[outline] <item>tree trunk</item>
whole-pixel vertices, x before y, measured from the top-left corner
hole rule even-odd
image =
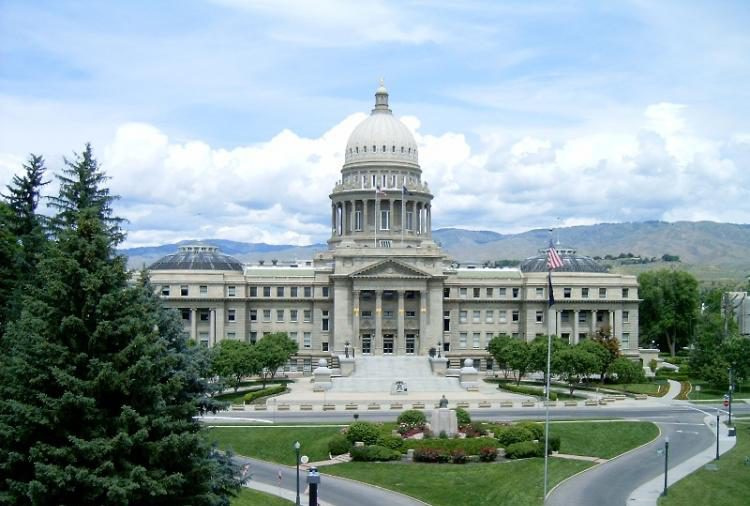
[[[676,345],[675,338],[669,333],[666,334],[667,343],[670,353],[671,357],[675,357],[676,353],[676,349],[675,351]]]

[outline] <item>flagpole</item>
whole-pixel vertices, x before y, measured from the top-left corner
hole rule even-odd
[[[544,486],[543,503],[546,503],[547,490],[548,486],[548,464],[549,442],[549,415],[550,393],[551,361],[551,333],[548,332],[547,352],[546,375],[546,391],[545,414],[545,439],[544,462]],[[548,289],[552,292],[551,269],[548,269]],[[552,293],[550,293],[548,299],[550,310],[554,300]],[[548,309],[548,317],[550,313]]]

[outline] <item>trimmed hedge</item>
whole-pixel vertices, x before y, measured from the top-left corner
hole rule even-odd
[[[385,447],[394,450],[402,451],[403,447],[403,439],[399,437],[391,435],[381,435],[377,441],[377,445]]]
[[[356,442],[363,442],[368,446],[376,444],[380,435],[380,430],[376,425],[368,422],[353,422],[348,428],[346,434],[347,439],[352,445]]]
[[[419,427],[423,426],[426,422],[426,417],[424,413],[420,410],[413,409],[404,411],[398,416],[397,421],[398,424],[405,424],[409,425],[413,427]]]
[[[544,442],[536,443],[532,441],[524,441],[509,445],[506,449],[506,457],[512,459],[536,457],[544,457]]]
[[[503,429],[495,435],[501,447],[507,448],[511,445],[522,442],[530,442],[536,439],[535,434],[528,429],[517,425],[510,426]]]
[[[451,452],[451,459],[452,463],[457,464],[465,464],[467,461],[467,456],[465,452],[461,449],[456,449]]]
[[[345,436],[341,434],[337,434],[330,439],[328,443],[328,448],[331,455],[341,455],[350,452],[351,444]]]
[[[497,449],[490,447],[484,447],[480,449],[479,457],[480,461],[485,462],[491,462],[497,460]]]
[[[372,461],[386,461],[399,460],[401,457],[401,453],[397,451],[381,446],[374,445],[362,447],[352,447],[350,453],[352,460],[357,461],[371,462]]]
[[[268,396],[283,393],[288,389],[285,385],[279,385],[281,386],[270,387],[263,389],[250,392],[244,395],[243,400],[245,403],[249,403],[257,399]]]
[[[451,461],[450,453],[445,449],[425,447],[415,449],[414,454],[414,461],[418,462],[435,463],[445,463]]]
[[[461,449],[468,455],[479,455],[483,447],[496,449],[499,443],[494,438],[482,437],[477,438],[451,439],[439,439],[419,440],[411,439],[402,441],[404,450],[409,449],[415,449],[415,455],[417,450],[427,448],[446,451],[446,454],[454,450]]]
[[[545,397],[544,390],[541,388],[532,387],[528,386],[516,385],[509,383],[499,383],[497,388],[504,390],[516,393],[538,397]],[[558,397],[557,393],[553,391],[550,391],[550,401],[557,401]]]

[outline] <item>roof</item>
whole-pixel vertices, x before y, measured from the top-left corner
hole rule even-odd
[[[602,273],[607,272],[607,268],[598,263],[590,257],[577,254],[575,249],[570,248],[558,247],[556,249],[563,263],[563,267],[555,269],[555,272],[583,272]],[[547,259],[547,253],[550,248],[543,248],[538,251],[539,255],[528,258],[521,263],[520,268],[522,272],[548,272]]]
[[[220,253],[217,247],[211,245],[200,243],[181,246],[178,252],[163,257],[152,264],[149,268],[151,270],[201,270],[232,271],[243,272],[244,266],[240,261],[230,256]]]

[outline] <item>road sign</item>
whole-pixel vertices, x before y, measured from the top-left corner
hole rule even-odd
[[[723,404],[723,405],[725,408],[729,406],[729,401],[728,399],[724,399]]]

